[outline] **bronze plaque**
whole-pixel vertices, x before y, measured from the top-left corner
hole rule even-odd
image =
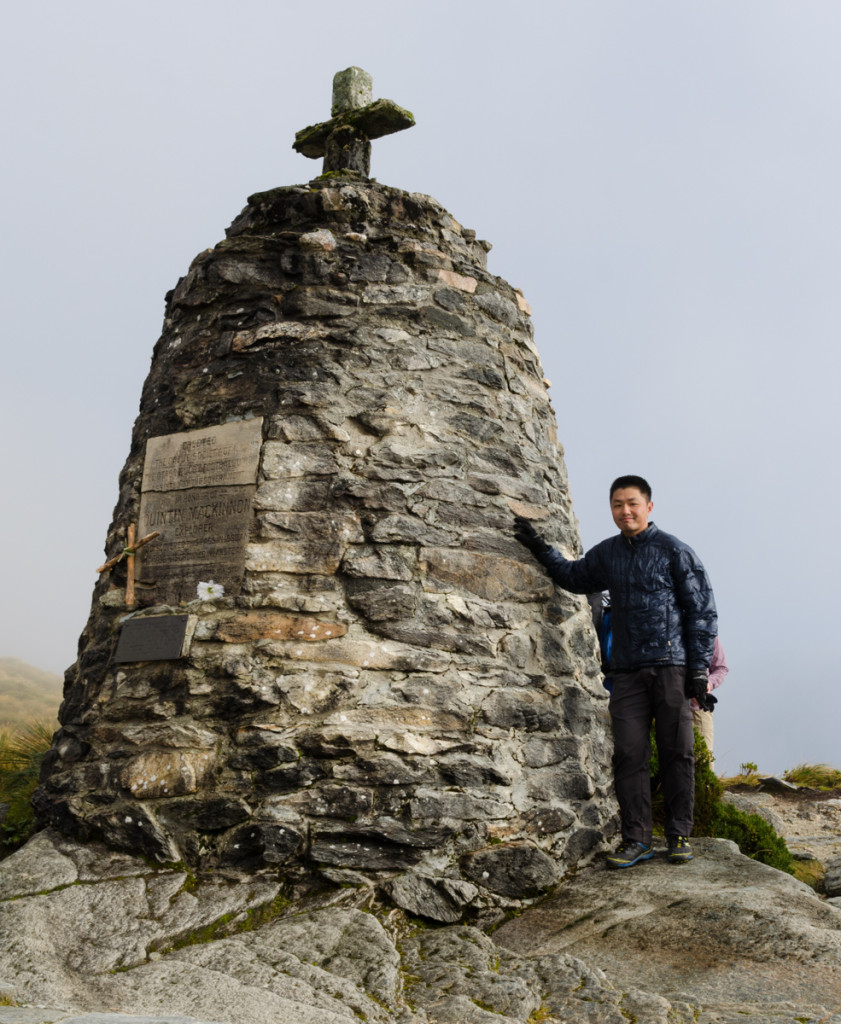
[[[145,661],[170,660],[181,658],[184,654],[185,641],[190,615],[177,615],[130,619],[123,624],[113,660],[118,663]]]
[[[250,534],[261,440],[262,418],[150,439],[147,443],[138,531],[139,537],[158,530],[161,536],[143,547],[137,555],[137,596],[141,605],[177,603],[196,599],[198,583],[211,581],[224,586],[226,594],[239,594],[244,570],[245,550]]]

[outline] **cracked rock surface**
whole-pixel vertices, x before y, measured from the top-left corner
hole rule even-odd
[[[269,874],[237,878],[217,874],[196,880],[183,871],[149,867],[144,861],[44,832],[0,864],[0,991],[0,1024],[349,1024],[353,1021],[406,1024],[665,1024],[841,1024],[841,912],[790,877],[742,856],[725,840],[695,840],[696,860],[678,867],[666,864],[664,855],[628,871],[610,872],[599,864],[564,882],[549,899],[528,908],[489,933],[471,925],[425,923],[381,902],[364,876],[343,878],[343,887],[292,903],[278,897],[285,880]]]

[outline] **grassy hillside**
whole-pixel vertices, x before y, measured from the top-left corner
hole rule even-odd
[[[35,721],[54,722],[62,696],[63,680],[60,676],[38,669],[16,658],[0,658],[0,729],[25,726]]]

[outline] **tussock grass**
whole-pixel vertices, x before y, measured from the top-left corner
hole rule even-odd
[[[742,786],[759,788],[761,776],[753,773],[748,774],[738,774],[734,776],[722,777],[721,782],[725,789],[728,789]]]
[[[21,727],[0,730],[0,772],[29,772],[40,767],[40,760],[50,745],[56,726],[52,723],[45,721],[34,721]]]
[[[55,724],[45,721],[34,721],[24,726],[0,731],[0,802],[9,806],[0,826],[0,856],[6,855],[24,843],[32,833],[35,822],[31,804],[31,797],[38,783],[41,762],[50,746]]]
[[[787,770],[781,777],[786,781],[795,785],[824,790],[841,788],[841,770],[835,768],[825,764],[802,764]],[[741,765],[742,769],[749,767],[750,771],[742,771],[734,776],[722,777],[721,781],[725,789],[740,787],[758,787],[767,774],[758,772],[755,765]]]
[[[837,769],[825,764],[801,764],[785,772],[783,777],[786,781],[796,785],[819,789],[832,789],[841,787],[841,770]]]

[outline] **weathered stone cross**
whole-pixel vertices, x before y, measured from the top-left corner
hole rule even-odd
[[[414,115],[389,100],[382,99],[372,103],[372,76],[358,67],[351,67],[334,75],[333,84],[331,120],[308,127],[296,133],[293,149],[310,158],[324,157],[323,173],[350,171],[369,177],[370,168],[371,140],[411,127],[415,124]]]

